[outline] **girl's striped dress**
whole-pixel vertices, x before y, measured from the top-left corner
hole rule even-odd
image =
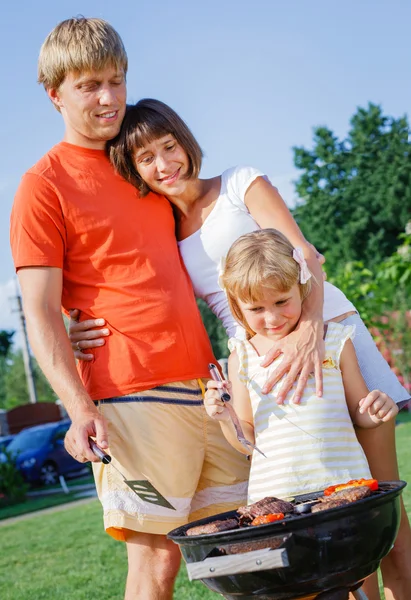
[[[281,356],[267,369],[260,366],[262,360],[250,342],[232,338],[229,343],[231,351],[236,349],[239,359],[239,378],[248,389],[253,410],[256,444],[266,455],[267,459],[255,451],[252,458],[248,495],[248,502],[252,503],[266,496],[289,498],[299,494],[321,490],[330,485],[364,477],[371,477],[366,458],[356,437],[346,403],[341,373],[339,369],[340,355],[347,339],[353,336],[354,328],[331,322],[328,326],[325,341],[326,352],[323,367],[324,388],[322,397],[315,396],[315,383],[313,375],[308,382],[303,397],[298,405],[289,402],[296,384],[283,405],[276,405],[275,398],[281,385],[281,380],[268,395],[263,395],[261,389],[268,376],[279,364]]]

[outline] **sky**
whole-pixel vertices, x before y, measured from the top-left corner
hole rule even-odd
[[[381,104],[385,113],[396,117],[409,114],[411,97],[411,39],[409,31],[411,4],[408,0],[273,0],[184,0],[119,0],[115,2],[103,0],[22,0],[3,2],[0,21],[0,63],[1,67],[0,128],[0,329],[18,329],[13,299],[16,292],[14,270],[9,247],[9,217],[14,195],[22,174],[64,136],[62,118],[47,99],[44,89],[36,83],[37,56],[42,42],[58,22],[79,14],[107,19],[122,36],[129,58],[128,103],[144,97],[158,98],[172,106],[187,122],[205,151],[202,176],[211,177],[236,164],[251,165],[267,173],[291,207],[296,201],[293,182],[299,175],[293,165],[293,146],[311,147],[313,127],[325,124],[341,138],[346,135],[351,117],[358,106],[365,106],[370,102]]]

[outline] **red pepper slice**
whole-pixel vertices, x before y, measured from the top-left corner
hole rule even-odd
[[[378,490],[378,481],[374,479],[366,479],[362,478],[355,480],[350,480],[349,482],[328,487],[324,491],[324,496],[329,496],[333,493],[350,487],[365,486],[369,487],[372,492]]]
[[[258,516],[252,521],[251,525],[254,526],[265,524],[277,521],[284,519],[284,514],[282,513],[270,513],[270,514]]]

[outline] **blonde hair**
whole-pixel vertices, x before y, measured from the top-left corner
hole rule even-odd
[[[261,300],[265,290],[269,289],[281,292],[288,292],[294,285],[298,283],[302,301],[306,298],[311,291],[312,279],[310,279],[304,284],[299,283],[300,273],[300,267],[293,257],[293,246],[282,233],[274,229],[262,229],[241,236],[231,247],[226,258],[221,282],[226,292],[230,309],[234,317],[245,329],[249,337],[255,336],[255,332],[251,330],[241,311],[238,300],[245,303],[254,303]]]
[[[122,41],[119,35],[109,23],[101,19],[95,18],[76,17],[59,23],[49,34],[41,47],[38,63],[38,82],[44,85],[45,89],[58,89],[70,72],[78,73],[87,72],[94,70],[99,71],[109,66],[120,69],[126,74],[128,65],[127,55]]]

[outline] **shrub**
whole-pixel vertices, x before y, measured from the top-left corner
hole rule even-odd
[[[2,460],[0,463],[0,505],[4,505],[13,504],[24,501],[25,499],[28,486],[25,482],[23,477],[17,468],[13,456],[5,449],[2,455]]]

